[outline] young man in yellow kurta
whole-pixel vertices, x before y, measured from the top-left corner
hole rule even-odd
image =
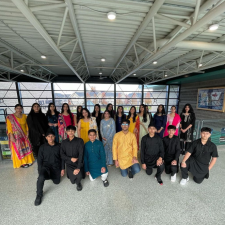
[[[135,135],[133,133],[129,132],[129,127],[130,121],[126,119],[122,121],[121,128],[122,126],[122,131],[115,134],[113,141],[113,160],[115,160],[115,163],[116,167],[120,167],[122,177],[126,177],[128,175],[129,178],[133,178],[134,174],[140,172],[140,167],[137,158],[137,143]]]

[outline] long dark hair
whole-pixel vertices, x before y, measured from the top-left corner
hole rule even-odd
[[[31,115],[35,114],[34,109],[33,111],[33,106],[36,105],[38,105],[40,108],[39,112],[37,113],[44,114],[42,112],[40,104],[36,103],[33,103],[31,109],[32,110],[28,113]]]
[[[116,117],[117,119],[119,114],[118,109],[121,108],[122,108],[122,112],[121,115],[122,113],[122,118],[123,118],[127,115],[124,114],[124,110],[123,106],[118,106],[117,108]]]
[[[111,118],[115,117],[114,116],[113,105],[110,103],[109,103],[106,108],[107,111],[109,109],[107,108],[111,105],[112,106],[112,110],[110,112],[109,110]]]
[[[50,108],[52,104],[55,108],[54,111],[54,112],[57,118],[59,114],[59,113],[56,108],[55,104],[53,103],[49,103],[48,108],[46,115],[48,117],[52,117],[51,111]]]
[[[141,104],[139,108],[139,114],[141,112],[140,109],[140,108],[142,105],[144,109],[143,116],[143,120],[141,121],[146,122],[147,122],[147,116],[148,114],[146,110],[146,105],[142,104]]]
[[[136,115],[137,117],[136,108],[135,106],[131,106],[130,111],[129,109],[129,113],[127,119],[130,119],[131,117],[131,112],[130,112],[133,107],[135,110],[133,118],[133,123],[136,122]]]
[[[96,117],[96,113],[95,109],[96,105],[99,109],[98,117],[101,118],[101,106],[99,104],[95,104],[94,109],[92,113],[92,116],[95,117]]]
[[[158,115],[160,112],[159,111],[159,107],[162,106],[162,110],[161,114],[163,115],[167,114],[165,112],[165,108],[163,104],[162,104],[158,105],[158,106],[156,114]]]
[[[82,116],[82,120],[84,118],[83,113],[84,109],[88,114],[88,118],[92,118],[91,117],[90,111],[86,108],[82,108],[81,112]]]
[[[82,114],[81,114],[83,107],[80,105],[78,105],[77,108],[77,124],[82,117]],[[81,111],[79,113],[79,110],[78,110],[81,106]]]
[[[67,111],[70,116],[71,122],[71,124],[74,124],[74,120],[73,115],[68,104],[66,103],[65,102],[62,106],[61,110],[61,114],[65,113],[64,112],[64,108],[63,110],[65,104],[66,106],[67,104],[68,110]]]
[[[187,106],[190,108],[188,112],[189,113],[194,113],[194,111],[191,105],[191,104],[188,103],[186,104],[185,105],[183,108],[182,113],[186,113],[186,109],[185,111],[186,106]]]

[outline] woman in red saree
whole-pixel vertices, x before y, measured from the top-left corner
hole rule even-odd
[[[30,142],[28,138],[28,129],[27,120],[26,122],[27,117],[26,115],[22,113],[23,109],[23,106],[19,104],[18,103],[15,107],[15,113],[8,116],[7,115],[6,121],[7,129],[7,133],[9,141],[9,145],[11,152],[11,158],[13,162],[13,167],[16,168],[21,168],[19,167],[27,168],[27,167],[32,165],[32,164],[35,160],[33,155],[32,148]]]
[[[173,125],[176,126],[176,131],[174,135],[178,136],[178,131],[181,120],[180,116],[178,116],[180,115],[176,113],[176,106],[172,106],[171,109],[171,113],[167,115],[167,119],[166,128],[164,133],[164,137],[169,135],[167,129],[169,125]]]

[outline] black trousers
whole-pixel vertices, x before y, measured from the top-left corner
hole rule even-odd
[[[58,184],[60,183],[61,171],[60,169],[55,169],[47,167],[42,167],[39,173],[39,175],[37,181],[37,195],[42,197],[43,195],[43,189],[45,180],[49,180],[50,179],[52,180],[54,184]]]
[[[164,161],[165,165],[165,170],[166,174],[171,174],[172,177],[175,173],[178,173],[179,160],[178,159],[177,165],[171,165],[171,162],[174,160],[165,162]]]
[[[69,167],[67,167],[67,176],[69,180],[70,178],[71,183],[73,184],[77,183],[75,184],[79,184],[81,181],[83,177],[82,170],[82,168],[81,168],[79,173],[76,175],[73,174],[73,173],[75,169],[73,169]]]
[[[188,172],[190,169],[190,163],[188,159],[186,162],[186,166],[185,168],[180,166],[182,174],[182,178],[185,179],[189,178],[188,177]],[[208,174],[207,175],[201,178],[197,178],[194,176],[193,175],[193,180],[197,183],[199,184],[203,182],[203,181],[206,177]]]
[[[156,176],[157,179],[161,179],[161,175],[163,172],[165,167],[163,163],[161,166],[156,166],[156,165],[152,168],[153,167],[149,167],[147,166],[146,170],[146,174],[149,175],[151,175],[153,171],[153,168],[157,168],[157,172],[155,176]]]

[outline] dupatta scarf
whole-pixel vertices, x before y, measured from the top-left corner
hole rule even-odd
[[[181,121],[181,119],[179,115],[180,114],[175,113],[175,116],[172,123],[173,126],[177,126]],[[169,135],[167,129],[169,125],[169,121],[167,121],[166,126],[164,133],[164,137]],[[174,135],[178,136],[178,128],[176,128],[176,131]]]
[[[59,139],[59,143],[60,143],[67,138],[66,128],[66,124],[64,118],[62,114],[59,114],[58,119],[58,129]]]
[[[9,145],[11,151],[13,145],[14,150],[19,160],[23,159],[24,157],[32,153],[32,148],[30,142],[28,138],[24,133],[18,121],[14,115],[13,114],[6,117],[10,121],[12,128],[13,134],[16,140],[16,142],[12,142],[11,137],[8,132],[8,130],[7,129],[7,133],[9,140]]]
[[[97,133],[97,135],[96,139],[100,140],[99,139],[98,129],[96,119],[95,117],[91,117],[90,119],[89,126],[89,131],[91,129],[95,129]]]
[[[136,122],[135,127],[137,131],[138,132],[134,133],[136,137],[137,141],[138,150],[139,152],[139,139],[140,125],[140,119],[138,115],[136,118]]]

